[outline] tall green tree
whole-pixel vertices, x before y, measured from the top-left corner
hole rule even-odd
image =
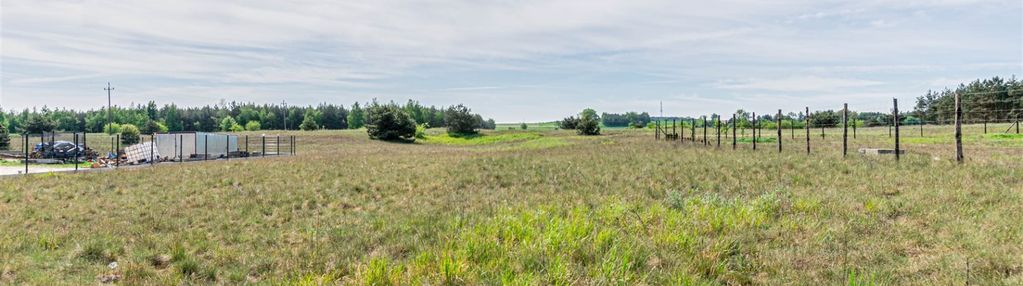
[[[352,107],[348,115],[348,125],[350,129],[356,129],[364,127],[365,123],[364,118],[365,120],[365,115],[363,110],[360,106],[358,102],[355,102]]]

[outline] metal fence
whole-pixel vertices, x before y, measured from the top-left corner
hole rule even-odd
[[[133,142],[127,142],[118,134],[113,135],[92,133],[55,133],[25,134],[12,136],[9,148],[0,151],[0,175],[8,175],[113,168],[132,166],[154,165],[165,162],[182,162],[216,160],[226,160],[248,158],[291,155],[296,154],[296,136],[267,135],[240,135],[193,132],[142,135]]]

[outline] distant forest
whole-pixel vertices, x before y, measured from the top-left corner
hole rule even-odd
[[[115,133],[121,124],[132,124],[141,129],[144,134],[155,132],[194,131],[208,132],[271,129],[355,129],[363,127],[366,120],[365,104],[355,103],[350,107],[331,104],[322,104],[315,106],[286,106],[274,104],[232,103],[211,106],[193,107],[179,107],[173,103],[159,107],[152,101],[144,105],[141,104],[129,107],[114,106],[111,110],[114,123],[112,128]],[[75,132],[104,132],[107,121],[107,108],[84,111],[71,109],[43,107],[39,109],[4,112],[0,109],[0,122],[11,133],[20,133],[28,126],[33,126],[31,133],[56,131]],[[421,105],[418,101],[409,100],[406,104],[399,106],[419,124],[427,124],[431,127],[445,127],[444,112],[447,108]],[[484,120],[480,114],[474,114],[477,127],[483,129],[495,129],[494,119]]]
[[[977,122],[983,120],[994,122],[1005,122],[1019,120],[1023,115],[1023,82],[1013,77],[1007,80],[999,77],[974,81],[968,84],[960,84],[957,88],[940,91],[929,91],[924,96],[918,97],[913,115],[929,123],[947,123],[954,120],[955,106],[954,95],[960,93],[964,119],[968,122]]]

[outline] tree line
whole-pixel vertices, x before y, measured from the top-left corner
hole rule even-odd
[[[913,116],[927,122],[944,123],[954,120],[955,110],[955,95],[959,93],[961,105],[965,120],[972,121],[982,120],[992,122],[1011,122],[1023,118],[1023,82],[1013,77],[1006,79],[995,77],[990,79],[976,80],[967,84],[961,84],[953,89],[947,89],[940,91],[928,91],[925,95],[918,97],[913,112]]]
[[[144,134],[160,132],[195,131],[205,132],[274,129],[300,129],[305,130],[328,129],[356,129],[365,127],[369,114],[365,111],[369,106],[378,105],[375,101],[367,104],[354,103],[349,107],[326,103],[313,106],[289,106],[273,104],[238,103],[234,102],[196,107],[180,107],[174,104],[159,106],[152,102],[126,107],[114,106],[109,110],[113,123],[108,125],[108,108],[92,109],[83,111],[65,108],[55,108],[25,109],[19,112],[11,110],[5,112],[0,108],[0,124],[10,133],[35,133],[59,131],[70,132],[100,132],[119,133],[122,125],[134,125]],[[447,127],[448,123],[445,119],[445,112],[450,108],[423,105],[410,99],[405,105],[392,103],[386,104],[400,109],[418,124],[424,124],[429,127]],[[470,114],[472,127],[482,129],[493,129],[497,126],[493,119],[485,119],[479,114]]]

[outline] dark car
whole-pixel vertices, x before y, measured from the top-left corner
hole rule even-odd
[[[40,143],[36,144],[34,151],[42,155],[43,158],[64,159],[73,157],[77,154],[79,156],[85,156],[85,150],[83,147],[75,145],[74,143],[66,141],[56,141],[51,143],[49,142]]]

